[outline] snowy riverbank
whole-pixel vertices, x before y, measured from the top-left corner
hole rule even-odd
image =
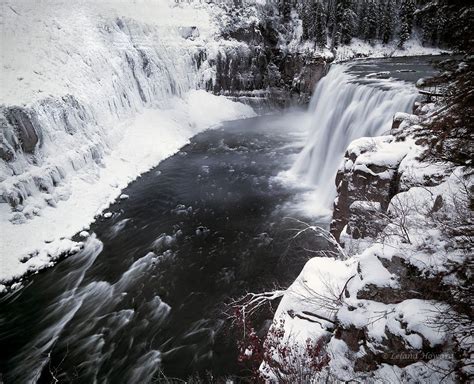
[[[177,151],[188,142],[188,139],[200,131],[216,125],[223,121],[254,116],[251,108],[242,104],[232,102],[221,96],[215,96],[202,91],[191,91],[182,98],[174,97],[168,109],[147,109],[132,119],[122,122],[122,139],[118,140],[101,160],[101,164],[91,163],[66,176],[56,190],[57,201],[41,208],[41,212],[29,219],[23,216],[22,212],[42,203],[42,197],[34,196],[30,198],[28,204],[20,211],[11,212],[10,205],[0,204],[0,228],[2,239],[0,246],[1,262],[0,281],[7,282],[53,264],[55,260],[65,252],[77,249],[81,245],[70,240],[72,236],[83,229],[87,229],[89,224],[120,195],[120,191],[134,179]]]
[[[0,190],[2,198],[0,205],[1,258],[0,283],[6,283],[52,264],[59,255],[79,247],[69,238],[85,227],[116,198],[128,183],[178,150],[193,135],[222,121],[248,117],[256,115],[250,107],[196,89],[211,75],[209,67],[199,62],[200,55],[205,46],[215,47],[214,28],[207,10],[199,5],[174,6],[174,1],[146,1],[131,5],[126,2],[82,2],[74,5],[74,13],[60,0],[36,4],[28,2],[2,2],[2,41],[7,42],[2,50],[2,67],[1,116],[3,129],[0,138]]]

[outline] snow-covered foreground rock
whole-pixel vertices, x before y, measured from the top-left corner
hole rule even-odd
[[[0,122],[2,126],[0,137],[0,254],[1,258],[0,283],[6,283],[51,264],[59,255],[76,250],[80,245],[68,239],[86,226],[120,194],[120,190],[135,178],[178,150],[193,135],[222,121],[253,116],[255,112],[249,107],[197,89],[216,74],[205,62],[207,48],[216,46],[215,35],[216,31],[208,9],[199,3],[180,5],[163,0],[134,2],[82,2],[72,5],[61,0],[37,3],[26,1],[2,1],[2,84],[0,98]]]
[[[470,295],[472,272],[472,236],[474,232],[474,220],[472,212],[472,195],[474,184],[471,160],[465,160],[456,148],[472,139],[469,126],[461,126],[466,120],[455,120],[459,130],[450,137],[439,138],[440,132],[447,132],[449,121],[442,116],[450,116],[445,104],[426,104],[416,104],[414,114],[396,114],[389,135],[355,140],[349,145],[336,179],[338,190],[331,231],[344,248],[334,257],[323,255],[310,259],[298,278],[287,290],[278,308],[270,334],[284,324],[280,345],[296,349],[296,364],[302,369],[281,371],[274,362],[264,361],[260,369],[270,382],[282,376],[294,382],[336,382],[356,379],[365,382],[466,382],[472,375],[472,299]],[[308,341],[323,344],[318,356],[308,354]],[[457,104],[448,104],[453,111]],[[468,92],[458,88],[456,92]],[[315,365],[319,360],[325,364]]]

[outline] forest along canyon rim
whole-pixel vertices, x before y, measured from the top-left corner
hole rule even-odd
[[[342,99],[344,110],[361,108],[375,99],[375,107],[388,101],[379,92],[390,92],[394,82],[399,87],[411,89],[412,85],[399,82],[433,74],[428,58],[400,58],[373,61],[364,59],[348,66],[352,76],[336,84],[321,84],[314,96],[308,113],[294,111],[284,115],[268,116],[226,123],[221,128],[204,132],[194,137],[191,143],[131,184],[122,193],[131,197],[110,206],[111,219],[100,217],[91,227],[91,235],[80,252],[36,276],[21,290],[4,295],[0,304],[2,331],[1,370],[8,380],[49,382],[51,371],[70,379],[145,382],[151,379],[160,366],[171,376],[186,377],[192,372],[210,370],[218,375],[237,373],[235,341],[223,314],[224,302],[249,290],[260,291],[277,284],[288,285],[296,276],[309,257],[303,249],[324,249],[328,245],[314,238],[290,239],[297,224],[286,216],[310,220],[293,210],[301,191],[280,182],[282,171],[294,168],[302,156],[317,156],[321,139],[333,135],[333,125],[325,124],[323,133],[317,123],[327,116],[316,116],[333,110],[318,109],[326,97],[338,96],[338,87],[355,88],[352,99]],[[334,179],[322,180],[326,165],[334,172],[342,155],[328,153],[321,161],[320,176],[312,178],[305,190],[315,184],[333,185]],[[382,133],[387,127],[354,127],[349,124],[340,129],[354,130],[354,138]],[[413,105],[394,102],[385,110],[383,123],[392,119],[394,108],[402,106],[408,112]],[[340,65],[334,65],[325,80],[331,79],[331,72],[341,77]],[[304,136],[310,137],[301,152]],[[413,102],[413,94],[408,91],[409,101]],[[335,145],[341,149],[346,142]],[[305,167],[298,167],[301,175]],[[362,115],[358,121],[366,121]]]

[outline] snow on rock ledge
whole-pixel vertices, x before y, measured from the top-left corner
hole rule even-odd
[[[331,224],[331,231],[338,240],[343,230],[355,238],[365,237],[369,228],[366,224],[374,211],[381,211],[386,209],[390,200],[397,191],[398,168],[400,163],[414,145],[413,140],[409,139],[398,143],[393,136],[383,136],[372,138],[363,138],[353,141],[346,150],[343,162],[336,176],[336,182],[338,197],[334,207],[333,220]],[[363,220],[354,220],[354,214],[366,211],[367,217]],[[360,208],[362,203],[366,208],[368,204],[373,208],[366,210]]]
[[[304,348],[307,338],[324,340],[324,351],[331,359],[320,372],[312,372],[311,383],[353,380],[378,383],[389,378],[394,382],[455,382],[454,370],[470,369],[472,345],[469,328],[470,298],[465,306],[463,293],[470,285],[470,258],[474,228],[471,209],[474,178],[471,169],[436,160],[422,161],[419,155],[425,150],[412,134],[420,135],[418,115],[397,115],[391,136],[356,140],[348,148],[337,178],[339,196],[335,203],[334,219],[341,221],[332,224],[332,233],[338,236],[345,249],[345,261],[323,257],[310,259],[300,275],[282,299],[275,316],[275,323],[285,319],[285,336],[292,335],[296,348]]]

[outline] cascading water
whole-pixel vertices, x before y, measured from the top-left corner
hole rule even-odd
[[[310,212],[324,215],[328,214],[336,194],[336,189],[334,182],[337,170],[345,150],[350,143],[357,138],[378,135],[382,134],[390,129],[393,115],[397,112],[406,112],[410,110],[416,97],[413,87],[405,83],[382,79],[367,81],[363,81],[349,74],[349,65],[334,65],[329,72],[318,84],[311,100],[308,113],[310,114],[308,130],[309,134],[306,144],[298,156],[293,166],[287,173],[292,179],[302,181],[315,190],[311,192],[308,200]]]

